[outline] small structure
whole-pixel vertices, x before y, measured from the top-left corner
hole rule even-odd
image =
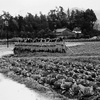
[[[59,28],[61,29],[57,29],[54,31],[57,37],[62,38],[70,38],[75,37],[75,33],[70,30],[71,29],[65,28]]]
[[[75,27],[72,32],[74,32],[76,34],[76,38],[80,38],[82,36],[82,32],[80,28],[79,27]]]

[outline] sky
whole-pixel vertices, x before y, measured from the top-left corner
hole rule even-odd
[[[84,9],[88,9],[89,8],[95,10],[100,10],[100,0],[0,0],[0,15],[2,12],[3,11],[9,12],[11,15],[15,16],[19,14],[24,16],[28,13],[27,12],[34,14],[39,14],[40,12],[40,10],[43,14],[47,14],[50,10],[55,9],[55,7],[57,7],[62,6],[66,11],[68,8],[72,9],[70,8],[75,8],[75,7]]]

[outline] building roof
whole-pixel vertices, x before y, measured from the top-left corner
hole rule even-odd
[[[78,27],[76,27],[72,30],[75,31],[80,31],[82,30]]]
[[[54,30],[58,33],[60,33],[66,30],[70,31],[70,32],[72,31],[67,28],[61,28],[59,29]]]
[[[62,32],[66,30],[66,28],[63,28],[59,29],[54,30],[59,33],[60,32]]]
[[[56,35],[60,36],[64,36],[72,35],[76,34],[69,29],[67,28],[62,28],[60,29],[56,29],[55,31]]]

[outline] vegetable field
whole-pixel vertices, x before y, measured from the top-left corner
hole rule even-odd
[[[60,95],[61,97],[65,99],[58,99],[61,100],[68,100],[72,99],[79,100],[99,100],[100,98],[100,58],[76,58],[78,59],[72,58],[32,58],[26,58],[28,59],[15,57],[6,58],[4,57],[5,58],[0,59],[0,72],[1,72],[14,79],[17,80],[18,82],[26,84],[26,86],[32,89],[34,89],[34,81],[41,85],[42,87],[42,89],[37,88],[39,92],[40,90],[41,92],[46,91],[46,89],[47,89],[49,89]],[[35,90],[37,86],[38,88],[38,85],[35,85]],[[19,80],[19,82],[18,79],[18,77],[20,77]],[[45,89],[43,89],[43,87],[47,88]],[[27,79],[27,81],[23,80],[26,79]],[[69,98],[71,99],[68,99]]]

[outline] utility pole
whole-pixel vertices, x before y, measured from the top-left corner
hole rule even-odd
[[[9,25],[7,20],[5,20],[4,25],[5,23],[6,30],[7,36],[6,34],[7,42],[7,49],[9,47],[8,38],[8,25]]]

